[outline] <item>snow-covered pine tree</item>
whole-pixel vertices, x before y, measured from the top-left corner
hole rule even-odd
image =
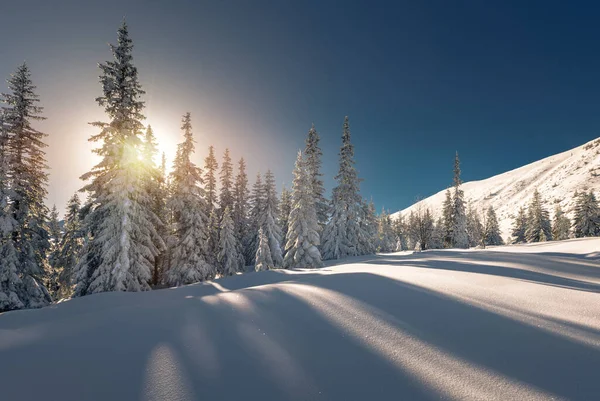
[[[217,183],[218,163],[214,151],[214,147],[209,145],[209,151],[208,155],[205,159],[204,170],[205,175],[204,176],[205,188],[207,199],[207,203],[208,209],[205,214],[209,215],[213,208],[217,206]]]
[[[255,257],[255,271],[263,271],[270,270],[274,268],[274,263],[271,257],[271,251],[269,247],[269,240],[267,236],[261,227],[258,232],[258,244],[257,251]]]
[[[241,245],[235,235],[233,220],[232,221],[230,209],[227,206],[223,213],[219,229],[219,245],[218,262],[223,275],[226,276],[231,276],[243,270],[245,260],[241,250]]]
[[[307,267],[316,268],[322,266],[321,255],[319,251],[320,238],[319,237],[319,227],[310,179],[302,153],[299,151],[294,170],[294,178],[292,188],[292,206],[289,218],[289,227],[286,240],[286,249],[284,263],[284,268],[296,268]]]
[[[75,278],[75,270],[82,250],[83,240],[82,223],[80,217],[80,209],[81,205],[78,195],[74,194],[69,200],[64,218],[64,233],[58,247],[57,259],[58,281],[58,291],[56,299],[68,298],[72,295]]]
[[[46,275],[47,253],[50,247],[49,236],[46,224],[48,212],[44,202],[47,194],[48,175],[44,149],[46,145],[43,139],[48,135],[33,128],[33,122],[43,120],[41,115],[43,108],[39,106],[39,98],[32,83],[30,69],[23,63],[11,76],[8,81],[9,92],[1,94],[0,103],[4,104],[1,111],[6,141],[4,148],[7,163],[6,176],[11,199],[6,206],[6,212],[12,216],[10,224],[12,229],[11,240],[7,242],[6,254],[9,276],[13,277],[16,264],[16,273],[20,280],[20,285],[14,288],[22,306],[29,308],[45,306],[51,302],[51,298],[43,283]],[[14,305],[19,304],[14,297],[10,303]]]
[[[313,190],[313,195],[315,199],[315,205],[317,212],[317,216],[321,230],[324,228],[328,220],[329,208],[328,202],[324,195],[325,194],[325,190],[322,178],[323,174],[321,172],[322,160],[322,152],[319,146],[320,138],[313,124],[308,132],[304,154]]]
[[[20,294],[22,290],[22,282],[19,276],[19,265],[12,235],[16,223],[11,212],[9,200],[11,195],[8,176],[9,170],[8,139],[9,137],[3,121],[3,115],[0,109],[0,313],[5,311],[24,308],[25,304],[20,298]]]
[[[600,207],[593,191],[591,190],[588,192],[584,191],[578,194],[576,199],[575,212],[573,222],[573,230],[575,238],[598,236],[600,236]]]
[[[280,212],[279,215],[279,224],[281,228],[282,248],[285,248],[285,239],[287,236],[289,225],[289,217],[291,210],[291,193],[284,185],[282,190],[279,207]],[[285,256],[284,254],[281,256]]]
[[[244,242],[248,235],[248,179],[246,169],[245,161],[242,157],[238,163],[238,171],[235,179],[234,194],[234,203],[232,213],[232,217],[234,224],[235,235],[239,243],[244,247],[245,243]]]
[[[359,228],[358,255],[365,255],[374,254],[376,250],[378,235],[378,221],[374,204],[372,200],[368,203],[364,200],[361,203],[361,208]]]
[[[481,244],[484,233],[484,229],[480,219],[479,214],[475,208],[474,209],[470,203],[467,209],[467,229],[468,235],[469,247],[475,247]]]
[[[570,234],[571,222],[569,218],[565,214],[558,203],[555,208],[552,229],[552,236],[554,240],[564,240],[568,239]]]
[[[445,199],[443,205],[442,217],[443,219],[443,240],[444,248],[451,248],[452,244],[453,216],[453,208],[452,195],[450,189],[445,192]]]
[[[322,249],[324,259],[339,259],[349,256],[358,255],[359,219],[362,199],[359,193],[359,179],[355,168],[354,153],[354,147],[351,142],[350,131],[348,117],[345,117],[343,127],[342,144],[339,155],[339,170],[335,178],[337,184],[332,193],[332,215],[323,232],[323,244]]]
[[[452,246],[455,248],[468,248],[467,223],[464,197],[464,193],[461,188],[462,182],[460,176],[461,172],[460,167],[460,160],[459,160],[458,151],[455,156],[454,169],[454,191],[452,201]]]
[[[229,149],[226,149],[223,157],[223,161],[221,165],[220,178],[220,184],[221,182],[219,201],[220,213],[222,214],[226,207],[229,207],[231,211],[233,208],[233,168],[232,161],[230,155]]]
[[[281,229],[278,224],[278,219],[279,211],[275,180],[274,176],[269,169],[265,175],[264,190],[264,206],[261,211],[260,218],[260,227],[262,228],[263,234],[267,237],[271,254],[271,258],[274,267],[282,267],[283,263],[283,259],[281,247],[282,238],[281,235]]]
[[[173,260],[171,269],[167,272],[167,280],[170,285],[177,286],[197,282],[215,277],[215,267],[208,262],[207,248],[208,228],[208,218],[205,213],[207,209],[205,190],[200,186],[203,182],[202,170],[191,161],[191,156],[194,152],[194,141],[192,132],[191,117],[189,112],[184,115],[181,128],[184,134],[184,140],[178,147],[171,176],[172,193],[169,204],[173,217],[177,239],[177,243],[173,252]]]
[[[486,218],[486,223],[485,227],[484,236],[485,245],[503,245],[504,243],[501,234],[496,214],[494,208],[491,206],[488,207]]]
[[[76,295],[83,295],[107,291],[133,291],[148,290],[154,259],[159,253],[155,243],[159,237],[156,228],[157,218],[149,207],[150,197],[143,183],[148,172],[145,163],[140,159],[142,143],[141,139],[144,102],[139,99],[144,93],[139,82],[137,69],[133,64],[132,52],[133,46],[125,20],[118,30],[118,45],[110,45],[113,59],[99,65],[102,72],[100,79],[104,93],[96,99],[111,121],[91,123],[101,132],[91,137],[90,141],[101,143],[101,147],[93,151],[103,159],[92,170],[81,177],[85,181],[92,180],[82,189],[89,193],[86,221],[87,240],[78,269]]]
[[[527,242],[526,232],[527,228],[527,217],[525,209],[521,207],[514,221],[512,231],[511,233],[512,237],[512,243],[514,244]]]
[[[528,209],[527,225],[525,235],[528,242],[540,242],[552,240],[551,228],[551,224],[548,211],[543,206],[540,194],[537,189],[534,192],[531,203]]]
[[[260,227],[260,217],[265,204],[264,187],[260,173],[257,173],[256,179],[253,185],[249,200],[248,230],[244,243],[246,262],[249,265],[254,265],[256,253],[258,246],[258,231]]]

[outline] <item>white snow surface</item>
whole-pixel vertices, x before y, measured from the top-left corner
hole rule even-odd
[[[32,400],[392,400],[593,400],[600,392],[600,238],[463,251],[450,250],[386,254],[351,259],[316,270],[277,270],[245,274],[205,283],[143,293],[102,293],[72,300],[42,309],[9,312],[0,315],[0,399],[9,401]]]
[[[573,217],[575,202],[573,195],[576,190],[594,190],[598,196],[600,192],[600,137],[585,144],[568,151],[545,158],[527,165],[484,180],[467,182],[462,185],[465,195],[465,200],[471,203],[480,214],[491,205],[496,211],[502,236],[505,241],[510,236],[514,218],[521,206],[528,207],[536,187],[540,193],[544,204],[553,218],[555,205],[559,203],[569,218]],[[407,216],[420,202],[426,207],[430,208],[435,218],[441,216],[446,189],[445,189],[409,207],[390,216],[395,220],[399,214]]]

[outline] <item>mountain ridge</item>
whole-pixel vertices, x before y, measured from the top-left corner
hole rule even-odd
[[[573,218],[574,200],[574,191],[591,190],[600,193],[600,137],[575,148],[556,154],[494,176],[481,180],[465,182],[462,186],[466,199],[480,214],[491,205],[496,211],[502,235],[505,240],[510,236],[513,219],[521,206],[527,206],[535,189],[540,192],[544,205],[553,217],[555,205],[560,204],[569,218]],[[432,213],[436,219],[441,215],[446,188],[435,194],[391,215],[394,220],[401,214],[406,216],[419,205],[430,208]]]

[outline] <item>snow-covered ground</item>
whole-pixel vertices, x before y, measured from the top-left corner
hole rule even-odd
[[[554,215],[555,204],[559,204],[569,217],[572,218],[575,202],[573,196],[575,191],[586,191],[593,190],[600,196],[600,137],[574,149],[551,156],[527,165],[484,180],[467,182],[462,185],[466,200],[470,201],[474,208],[481,213],[491,205],[496,211],[503,239],[507,238],[510,234],[514,219],[521,206],[527,207],[531,201],[534,190],[538,189],[551,217]],[[430,208],[436,218],[441,215],[446,189],[420,201],[424,206]],[[401,213],[406,216],[417,206],[413,206],[391,215],[395,218]],[[448,178],[449,184],[452,178],[449,174]]]
[[[196,285],[143,293],[105,293],[72,300],[45,309],[10,312],[0,315],[0,400],[8,400],[355,400],[500,400],[599,399],[600,383],[600,239],[584,239],[555,243],[493,248],[481,251],[439,251],[389,254],[365,257],[317,270],[252,273]]]

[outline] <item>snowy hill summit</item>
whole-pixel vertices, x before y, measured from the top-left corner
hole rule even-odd
[[[569,217],[572,218],[575,201],[574,192],[593,189],[596,193],[600,192],[600,137],[585,144],[575,148],[540,160],[524,166],[484,180],[467,182],[462,185],[466,200],[480,213],[491,205],[496,211],[503,238],[509,238],[514,219],[520,207],[528,205],[535,189],[539,191],[545,206],[552,218],[555,206],[559,204]],[[390,215],[394,220],[399,214],[406,215],[421,205],[425,208],[429,208],[436,218],[441,215],[446,188],[439,192],[401,211]]]

